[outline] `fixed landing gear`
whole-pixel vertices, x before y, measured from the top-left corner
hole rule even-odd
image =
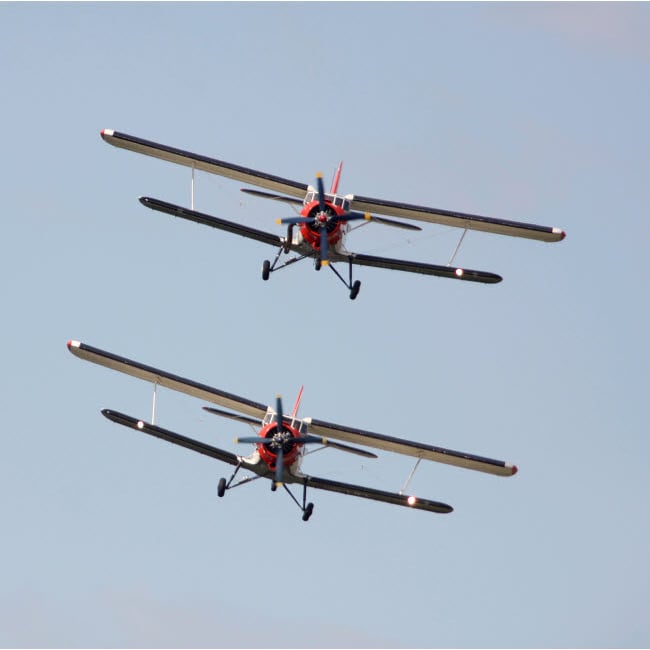
[[[310,502],[311,503],[308,503],[303,512],[302,519],[304,522],[308,521],[312,514],[314,508],[314,504]]]
[[[262,268],[262,279],[266,282],[269,278],[271,265],[269,260],[264,260]]]
[[[351,300],[355,300],[359,292],[361,286],[361,282],[357,279],[353,284],[350,290],[350,296],[349,296]]]
[[[226,489],[227,483],[225,478],[221,478],[218,483],[217,492],[218,497],[223,497],[225,493]]]

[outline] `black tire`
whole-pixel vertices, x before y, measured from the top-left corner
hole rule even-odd
[[[226,489],[226,482],[225,478],[221,478],[218,483],[218,486],[217,491],[218,497],[223,497],[225,493]]]
[[[358,294],[360,289],[361,283],[358,279],[353,284],[350,293],[350,298],[351,300],[355,300]]]
[[[315,270],[318,271],[321,269],[322,263],[321,259],[319,257],[315,262]]]
[[[270,271],[270,264],[269,260],[264,260],[262,268],[262,278],[265,282],[269,279]]]
[[[306,507],[304,511],[303,510],[302,520],[306,522],[307,521],[308,521],[311,516],[313,512],[314,506],[314,504],[310,502]]]

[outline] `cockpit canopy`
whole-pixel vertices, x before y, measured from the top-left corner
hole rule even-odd
[[[346,196],[341,196],[329,193],[325,193],[324,196],[326,202],[341,209],[346,212],[350,211],[350,197]],[[316,190],[310,186],[304,200],[304,205],[308,205],[318,200],[318,194]]]

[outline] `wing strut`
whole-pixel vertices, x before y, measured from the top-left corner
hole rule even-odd
[[[455,249],[447,265],[447,266],[451,266],[454,262],[455,258],[459,251],[463,241],[468,229],[466,228],[465,228]]]
[[[194,210],[194,199],[195,177],[195,167],[194,163],[192,163],[191,170],[192,170],[191,179],[191,209]]]
[[[157,392],[158,382],[156,381],[155,380],[154,385],[152,403],[152,415],[151,424],[155,426],[155,422],[157,399]]]
[[[422,459],[421,457],[417,459],[417,460],[406,481],[404,485],[400,491],[399,494],[404,494],[406,491],[414,475]]]

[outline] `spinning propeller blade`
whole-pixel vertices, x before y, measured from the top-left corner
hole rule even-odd
[[[319,251],[320,259],[322,265],[329,265],[328,252],[328,247],[329,243],[327,230],[325,225],[323,225],[320,232],[320,247]]]
[[[276,474],[275,481],[276,487],[282,486],[284,446],[284,442],[281,438],[276,459]],[[276,407],[277,431],[280,435],[284,433],[283,412],[281,395],[276,395]]]

